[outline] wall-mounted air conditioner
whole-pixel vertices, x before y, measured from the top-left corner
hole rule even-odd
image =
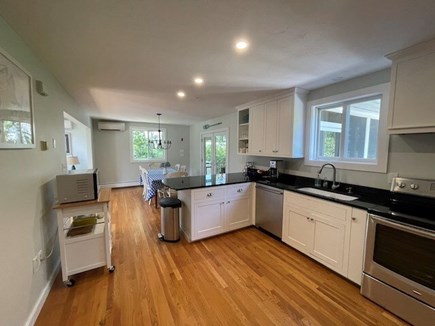
[[[125,123],[123,122],[115,122],[101,121],[97,123],[98,130],[103,131],[125,131]]]

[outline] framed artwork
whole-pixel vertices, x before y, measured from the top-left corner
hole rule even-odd
[[[35,148],[35,141],[33,115],[32,90],[32,78],[17,62],[0,49],[0,149],[25,148]]]

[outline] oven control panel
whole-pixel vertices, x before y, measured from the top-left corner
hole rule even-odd
[[[391,190],[392,192],[412,194],[422,196],[431,197],[435,197],[435,180],[430,180],[416,179],[397,177],[393,179]]]

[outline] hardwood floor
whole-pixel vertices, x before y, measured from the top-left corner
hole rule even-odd
[[[71,288],[64,287],[59,274],[35,325],[268,325],[407,325],[403,321],[361,296],[356,286],[282,243],[265,235],[253,227],[189,244],[184,239],[176,243],[160,242],[157,238],[160,226],[160,211],[142,200],[142,188],[113,189],[111,204],[113,240],[113,260],[117,270],[111,275],[104,267],[75,275],[76,285]]]

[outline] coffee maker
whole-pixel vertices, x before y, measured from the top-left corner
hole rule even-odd
[[[283,165],[283,161],[281,160],[270,160],[269,169],[269,177],[271,181],[275,181],[278,180],[279,174],[279,170],[282,170]]]

